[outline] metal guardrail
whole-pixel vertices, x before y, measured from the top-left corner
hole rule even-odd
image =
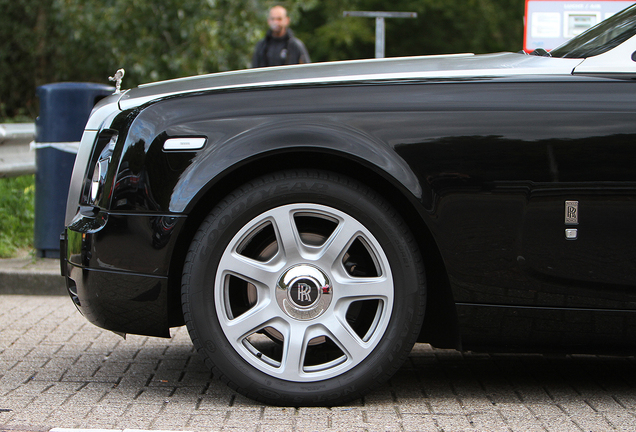
[[[35,123],[17,123],[15,124],[0,124],[0,177],[14,177],[27,174],[34,174],[36,170],[35,155],[35,151],[31,150],[30,143],[34,141],[35,137]]]

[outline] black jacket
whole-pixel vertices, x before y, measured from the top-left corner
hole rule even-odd
[[[255,49],[252,61],[252,67],[257,67],[276,66],[294,64],[307,63],[311,62],[309,55],[303,42],[294,36],[292,30],[288,28],[285,34],[282,38],[275,38],[269,30],[265,38],[259,41]]]

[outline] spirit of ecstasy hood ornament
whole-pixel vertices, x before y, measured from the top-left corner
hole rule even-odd
[[[114,76],[108,78],[110,82],[111,81],[115,82],[116,89],[114,93],[115,94],[117,94],[121,92],[121,83],[123,78],[125,74],[125,70],[121,67],[114,75]]]

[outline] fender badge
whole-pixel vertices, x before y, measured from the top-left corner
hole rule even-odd
[[[579,201],[565,201],[565,225],[578,225],[579,221],[578,209]]]

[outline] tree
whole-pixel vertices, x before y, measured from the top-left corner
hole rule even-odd
[[[122,67],[126,69],[124,88],[146,82],[248,67],[255,43],[265,35],[267,10],[276,3],[287,7],[295,33],[307,46],[313,62],[374,57],[375,22],[367,18],[343,18],[342,11],[350,10],[418,11],[418,19],[386,19],[386,56],[397,56],[466,52],[482,52],[521,49],[523,0],[267,0],[103,0],[0,0],[0,98],[0,119],[25,114],[32,118],[37,114],[36,87],[43,84],[64,81],[108,83],[106,78]]]
[[[0,25],[0,117],[22,115],[34,112],[33,95],[26,97],[25,91],[33,93],[36,85],[35,71],[43,66],[37,63],[37,59],[45,56],[46,47],[41,36],[45,31],[46,22],[44,18],[48,15],[52,1],[44,0],[40,2],[20,0],[0,0],[0,6],[2,21]]]
[[[369,58],[374,56],[375,31],[375,19],[342,16],[344,10],[418,12],[417,19],[386,19],[386,57],[472,52],[479,53],[502,51],[517,51],[522,49],[524,0],[390,0],[324,0],[302,10],[298,22],[294,28],[298,36],[304,40],[314,61]]]
[[[3,13],[0,17],[0,118],[24,114],[34,117],[37,112],[36,87],[46,83],[65,81],[83,81],[107,83],[107,77],[121,67],[126,69],[125,86],[130,87],[141,83],[198,74],[244,68],[248,66],[252,48],[263,33],[259,29],[264,21],[264,6],[256,0],[166,0],[159,2],[144,0],[0,0]]]

